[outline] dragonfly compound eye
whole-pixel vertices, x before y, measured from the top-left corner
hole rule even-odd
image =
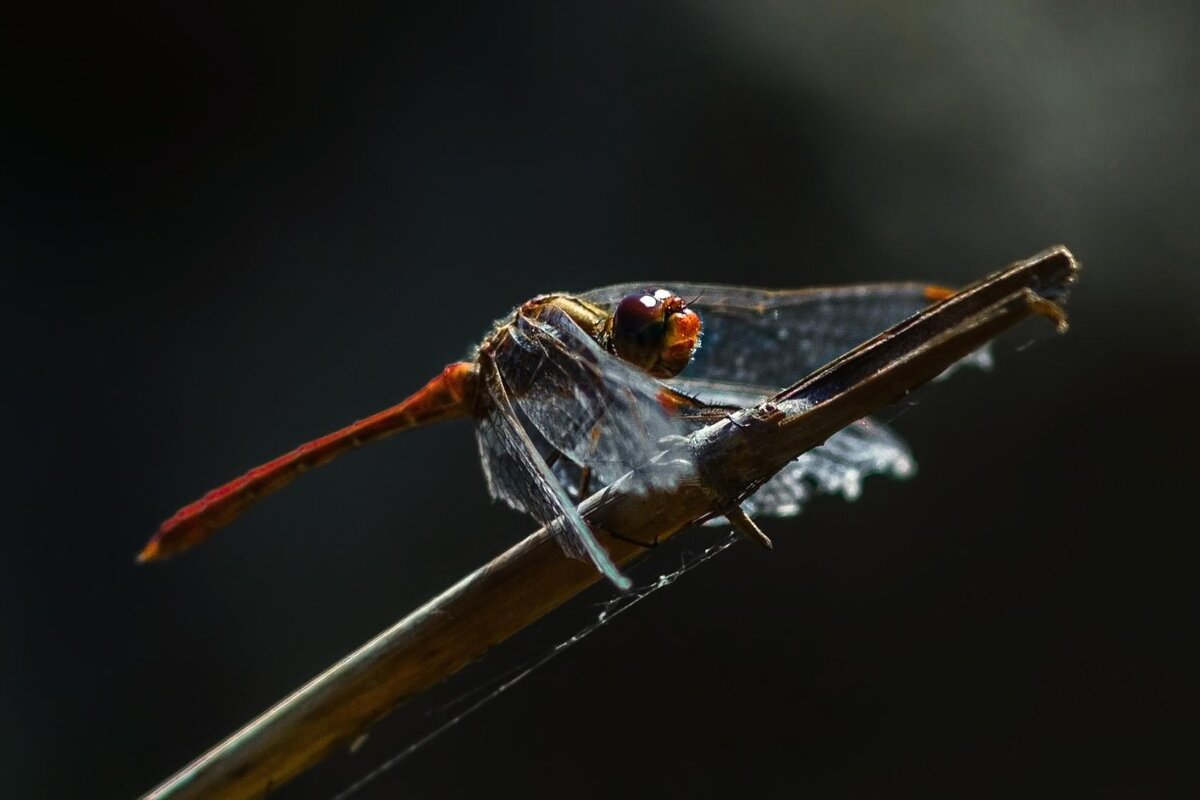
[[[625,296],[619,303],[613,315],[611,334],[613,347],[618,356],[657,377],[671,377],[677,374],[687,365],[698,343],[700,331],[700,320],[697,314],[688,308],[682,298],[664,288]]]

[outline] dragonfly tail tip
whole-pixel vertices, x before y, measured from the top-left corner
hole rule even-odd
[[[153,539],[144,546],[144,548],[135,556],[135,563],[142,564],[150,562],[158,559],[162,556],[157,539]]]

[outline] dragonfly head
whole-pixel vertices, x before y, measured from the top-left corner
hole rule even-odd
[[[699,316],[687,306],[683,299],[665,288],[628,295],[619,302],[611,320],[610,340],[614,350],[619,357],[643,369],[654,377],[667,378],[677,375],[689,362],[699,342],[701,323]]]

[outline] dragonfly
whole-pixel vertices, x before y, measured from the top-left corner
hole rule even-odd
[[[495,324],[468,360],[453,363],[401,403],[308,442],[212,490],[165,520],[137,557],[139,562],[155,561],[196,546],[244,512],[254,502],[284,487],[303,473],[360,446],[420,426],[453,419],[474,418],[479,454],[490,495],[547,527],[568,556],[589,561],[621,590],[630,586],[577,509],[579,501],[624,476],[623,490],[638,492],[672,487],[632,483],[626,475],[664,451],[666,444],[757,403],[893,325],[954,294],[953,288],[918,282],[887,282],[779,290],[696,283],[620,284],[578,293],[545,293],[522,304]],[[865,417],[785,466],[729,515],[794,516],[814,493],[839,493],[853,500],[866,476],[885,473],[900,478],[912,473],[914,461],[905,442],[883,424]]]

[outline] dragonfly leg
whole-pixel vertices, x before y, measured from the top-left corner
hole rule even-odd
[[[1068,322],[1065,310],[1059,305],[1038,295],[1032,289],[1026,289],[1025,293],[1027,302],[1031,310],[1035,313],[1048,318],[1055,323],[1057,332],[1061,334],[1066,332],[1068,328]]]
[[[591,468],[585,465],[581,470],[581,474],[578,489],[578,497],[582,499],[589,496],[589,490],[591,475]]]
[[[768,550],[773,550],[773,544],[769,537],[749,518],[739,505],[724,512],[724,516],[728,519],[736,532],[746,539]]]

